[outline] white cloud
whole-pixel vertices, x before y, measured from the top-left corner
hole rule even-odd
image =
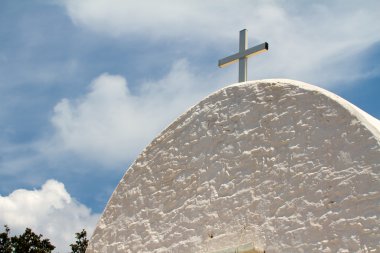
[[[377,20],[380,2],[368,1],[365,6],[357,2],[343,1],[328,2],[324,1],[307,4],[294,1],[241,1],[232,3],[231,1],[131,1],[115,0],[111,2],[104,0],[61,0],[72,20],[79,25],[107,35],[150,40],[161,39],[171,41],[172,50],[182,50],[182,43],[207,44],[205,48],[200,46],[201,50],[205,50],[209,47],[217,47],[225,56],[235,52],[238,38],[238,30],[243,27],[252,28],[253,34],[249,34],[251,44],[256,43],[255,39],[260,38],[261,43],[265,37],[270,44],[270,52],[263,57],[258,56],[251,62],[249,74],[255,74],[255,79],[268,78],[293,78],[327,87],[343,82],[379,74],[379,69],[363,71],[361,64],[355,57],[359,52],[380,39],[380,24]],[[233,82],[237,76],[236,67],[220,70],[215,66],[215,71],[207,75],[197,67],[190,68],[185,60],[178,60],[167,75],[159,80],[146,81],[140,85],[133,84],[133,93],[128,87],[127,80],[121,76],[106,74],[99,76],[91,83],[89,92],[83,96],[76,99],[64,99],[55,106],[52,121],[55,131],[53,138],[41,145],[43,152],[73,152],[90,160],[104,163],[110,168],[115,168],[125,164],[135,157],[149,141],[177,116],[216,88]],[[146,54],[149,60],[149,50]]]
[[[60,0],[75,24],[105,34],[117,37],[170,41],[173,51],[176,46],[184,48],[183,43],[189,43],[201,48],[200,44],[207,45],[206,49],[212,47],[229,54],[237,48],[238,31],[243,28],[249,28],[250,43],[268,41],[270,45],[270,53],[258,61],[255,73],[262,73],[257,77],[282,77],[293,78],[316,83],[322,86],[328,86],[343,81],[365,77],[370,73],[362,73],[361,63],[352,58],[349,65],[345,64],[346,60],[368,47],[380,39],[378,16],[380,9],[380,1],[368,1],[364,3],[356,1],[320,1],[316,2],[286,1],[250,1],[246,0],[234,1],[221,0],[207,1],[198,0],[190,1],[181,1],[165,0],[161,1],[117,0],[110,1],[104,0]]]
[[[128,87],[126,79],[117,75],[103,74],[96,78],[90,85],[90,90],[86,95],[75,100],[64,99],[55,106],[53,116],[51,120],[56,132],[52,140],[42,146],[45,153],[53,150],[57,152],[68,151],[76,153],[83,157],[104,163],[114,170],[117,165],[125,164],[136,156],[152,139],[156,135],[177,116],[210,92],[217,85],[205,81],[193,74],[185,60],[181,60],[174,64],[170,72],[159,81],[147,81],[140,86],[139,90],[132,94]]]
[[[71,197],[65,188],[63,184],[55,180],[48,180],[43,185],[41,189],[30,190],[20,189],[16,190],[9,195],[4,197],[0,195],[0,224],[6,224],[11,227],[11,232],[18,234],[23,233],[26,227],[31,228],[36,234],[42,234],[45,238],[49,238],[56,247],[56,251],[65,252],[69,251],[69,245],[75,241],[75,233],[80,232],[84,227],[87,231],[90,237],[100,215],[91,213],[91,210]]]

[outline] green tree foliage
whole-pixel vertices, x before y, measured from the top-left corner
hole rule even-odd
[[[25,232],[18,236],[9,237],[10,230],[8,226],[4,226],[6,231],[0,234],[0,253],[48,253],[52,252],[55,248],[50,242],[49,239],[43,239],[41,234],[39,235],[35,234],[30,228],[26,228]]]
[[[12,237],[11,241],[15,252],[36,253],[49,253],[53,251],[55,247],[50,243],[49,239],[42,239],[42,234],[38,235],[33,232],[30,228],[26,228],[25,232],[21,235]]]
[[[72,252],[73,253],[85,253],[87,247],[89,242],[87,238],[87,234],[85,230],[83,229],[81,232],[77,233],[76,234],[76,239],[77,239],[75,243],[70,245]]]
[[[5,227],[5,232],[0,233],[0,253],[12,253],[12,249],[11,238],[9,236],[10,229],[9,228],[6,224]]]
[[[49,239],[43,239],[41,234],[39,235],[35,234],[30,228],[26,228],[25,232],[21,235],[10,237],[10,228],[6,225],[4,225],[5,231],[0,233],[0,253],[50,253],[56,248],[50,243]],[[71,249],[71,253],[85,253],[89,241],[87,238],[87,233],[83,228],[82,232],[76,233],[76,241],[74,244],[70,244]]]

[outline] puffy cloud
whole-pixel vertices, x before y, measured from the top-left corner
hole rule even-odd
[[[251,1],[243,0],[231,2],[223,0],[207,1],[198,0],[190,1],[177,1],[167,0],[161,1],[115,0],[111,2],[106,0],[60,0],[74,23],[100,33],[118,37],[159,39],[170,40],[173,47],[185,42],[200,48],[200,44],[209,45],[205,48],[213,47],[224,53],[235,53],[230,50],[237,48],[238,31],[243,28],[248,28],[253,34],[249,33],[251,43],[255,43],[258,38],[260,42],[268,41],[270,45],[270,53],[262,59],[262,64],[256,65],[257,73],[261,73],[260,77],[283,77],[299,79],[315,83],[326,86],[339,81],[348,81],[373,75],[378,75],[380,71],[369,70],[363,71],[361,63],[349,57],[358,57],[361,51],[380,40],[378,16],[380,5],[379,1],[368,1],[364,4],[354,1],[320,1],[311,3],[296,1]],[[350,59],[350,64],[345,63]]]
[[[218,1],[219,7],[215,6],[216,2],[188,1],[174,1],[168,0],[158,1],[145,1],[131,0],[127,1],[119,0],[115,0],[111,3],[104,0],[86,1],[64,0],[60,1],[66,8],[69,15],[76,24],[84,26],[99,32],[104,32],[116,36],[122,36],[128,34],[132,34],[153,36],[157,38],[166,37],[180,37],[182,34],[188,36],[196,31],[205,33],[203,35],[210,34],[208,28],[215,28],[215,25],[223,18],[218,15],[227,10],[225,9],[229,4],[225,1]],[[233,20],[238,15],[233,15]],[[228,24],[233,24],[233,21]]]
[[[379,74],[379,70],[363,71],[360,62],[356,60],[357,54],[371,44],[380,39],[380,34],[376,32],[380,27],[377,19],[378,1],[368,1],[365,6],[354,2],[323,2],[303,4],[299,2],[265,1],[241,1],[237,3],[228,1],[159,1],[128,1],[116,0],[111,2],[104,0],[61,0],[74,22],[79,25],[112,36],[144,38],[170,40],[173,50],[180,50],[177,46],[183,42],[195,44],[201,43],[218,48],[223,48],[222,57],[234,53],[237,47],[238,30],[245,27],[254,29],[253,38],[267,38],[270,45],[270,52],[263,57],[257,56],[253,64],[255,78],[294,78],[326,87],[343,82]],[[100,161],[110,168],[115,168],[124,165],[136,156],[148,142],[178,115],[215,89],[235,80],[237,74],[233,66],[218,72],[217,68],[208,75],[198,68],[190,68],[185,60],[176,61],[169,73],[159,80],[148,80],[141,84],[128,85],[126,77],[108,74],[102,74],[93,81],[87,94],[76,99],[64,99],[55,106],[51,121],[55,130],[54,138],[42,144],[43,153],[68,151],[93,161]]]
[[[137,155],[145,145],[178,115],[210,91],[216,84],[205,85],[205,81],[193,74],[185,60],[180,60],[174,64],[170,72],[159,81],[146,81],[132,94],[124,77],[116,75],[102,74],[93,81],[87,94],[75,100],[64,99],[55,106],[53,116],[51,120],[56,132],[51,141],[43,145],[44,152],[50,152],[54,150],[58,152],[67,151],[73,152],[89,159],[101,162],[110,167],[127,163]]]
[[[165,0],[161,1],[115,0],[111,2],[106,0],[57,0],[65,9],[75,24],[113,37],[144,39],[150,41],[160,40],[170,41],[170,49],[182,52],[197,47],[200,51],[214,49],[223,56],[236,52],[239,29],[244,28],[251,29],[250,38],[251,45],[256,42],[257,37],[261,43],[266,39],[270,45],[270,51],[265,57],[257,56],[253,64],[254,71],[249,71],[249,75],[255,74],[255,78],[294,78],[326,87],[345,81],[379,75],[380,69],[362,69],[362,63],[356,59],[361,51],[380,39],[378,16],[380,5],[379,1],[367,1],[365,5],[356,1],[321,1],[313,3],[296,1],[254,1],[242,0],[234,2],[224,0],[206,1],[179,1]],[[236,73],[231,74],[231,70],[211,71],[212,75],[207,76],[198,69],[194,71],[189,68],[185,61],[178,61],[167,76],[159,80],[147,81],[140,86],[134,85],[131,93],[125,77],[103,74],[93,81],[87,94],[77,99],[64,99],[55,107],[52,122],[56,132],[52,141],[42,146],[46,150],[62,150],[71,151],[93,160],[97,160],[110,164],[125,162],[134,158],[137,153],[177,115],[212,90],[236,78]],[[146,53],[147,62],[152,58],[149,49]],[[160,58],[159,52],[153,57]]]
[[[84,227],[90,236],[100,215],[91,213],[91,210],[71,197],[69,193],[65,190],[64,184],[54,180],[47,180],[40,189],[29,190],[21,189],[16,190],[7,196],[0,196],[0,224],[5,224],[9,225],[12,233],[23,233],[26,227],[30,228],[35,232],[51,240],[52,244],[56,246],[56,250],[62,252],[67,252],[69,249],[69,245],[75,241],[75,233],[81,231]]]

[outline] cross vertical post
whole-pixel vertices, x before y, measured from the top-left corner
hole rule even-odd
[[[239,79],[238,77],[239,82],[245,82],[247,79],[247,57],[241,57],[243,58],[239,58]],[[247,30],[245,29],[240,31],[239,42],[239,53],[244,54],[244,53],[247,48]]]
[[[238,80],[239,82],[243,82],[247,81],[247,58],[255,54],[257,54],[268,50],[270,45],[266,42],[256,46],[249,48],[248,49],[247,34],[247,30],[245,29],[240,31],[239,40],[239,52],[224,58],[218,61],[218,66],[220,67],[224,67],[228,65],[237,61],[239,61],[239,76]]]

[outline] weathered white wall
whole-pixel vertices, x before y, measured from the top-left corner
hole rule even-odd
[[[256,248],[268,252],[380,252],[380,123],[337,96],[311,85],[289,80],[264,80],[229,86],[211,95],[180,117],[147,147],[128,170],[113,194],[94,233],[87,252],[210,252],[251,242]]]

